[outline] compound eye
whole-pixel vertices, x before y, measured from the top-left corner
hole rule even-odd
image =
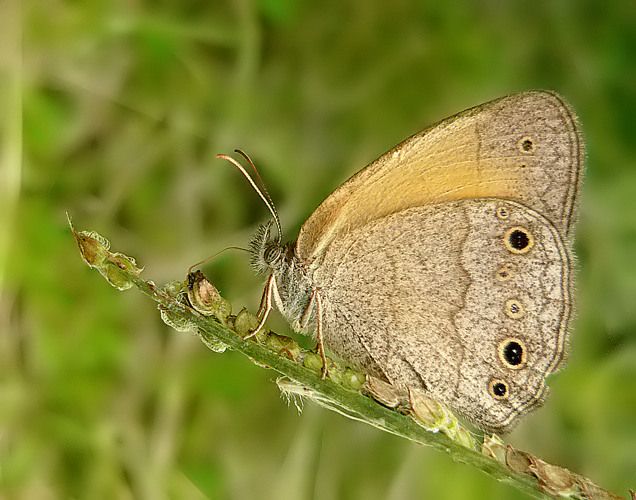
[[[263,257],[268,264],[272,264],[276,262],[279,258],[281,254],[281,248],[275,244],[270,244],[265,250]]]

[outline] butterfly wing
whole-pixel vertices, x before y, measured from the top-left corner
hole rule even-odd
[[[455,201],[408,209],[377,220],[343,235],[328,248],[313,276],[323,301],[323,332],[326,345],[338,355],[395,385],[424,390],[434,398],[447,404],[485,429],[500,431],[508,430],[518,417],[541,403],[546,393],[545,379],[564,359],[571,300],[570,256],[559,232],[550,221],[535,211],[515,202],[493,199]]]
[[[543,91],[531,91],[501,98],[463,112],[407,139],[346,181],[323,202],[303,225],[297,241],[296,253],[304,262],[311,262],[324,251],[327,246],[344,232],[406,208],[462,199],[493,197],[518,201],[544,215],[567,240],[571,232],[581,176],[584,153],[574,114],[558,95]]]

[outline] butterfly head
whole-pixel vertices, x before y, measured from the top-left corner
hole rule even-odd
[[[251,263],[254,270],[259,274],[264,274],[276,268],[280,265],[285,250],[278,237],[272,237],[271,233],[273,221],[260,225],[250,243]]]

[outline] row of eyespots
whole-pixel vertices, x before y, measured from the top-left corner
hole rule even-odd
[[[517,370],[523,367],[526,363],[526,350],[525,345],[519,338],[507,337],[498,346],[497,353],[500,360],[508,369]],[[505,231],[502,240],[507,251],[514,255],[525,255],[534,247],[534,238],[532,234],[527,228],[520,226],[513,226]],[[503,400],[509,398],[509,385],[505,380],[498,378],[492,378],[488,385],[488,390],[492,397],[498,400]],[[509,318],[516,320],[521,319],[525,314],[525,308],[520,300],[513,298],[506,301],[504,311]],[[496,278],[501,282],[507,281],[514,275],[515,269],[514,265],[510,263],[505,263],[496,271]],[[501,205],[496,208],[496,217],[503,221],[509,219],[510,211],[508,207]],[[519,147],[522,152],[532,152],[534,147],[530,138],[524,138],[519,143]]]

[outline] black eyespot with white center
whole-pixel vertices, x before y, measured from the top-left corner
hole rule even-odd
[[[507,383],[503,380],[499,379],[493,379],[489,382],[488,389],[490,395],[494,398],[498,400],[503,400],[509,398],[509,387]]]
[[[514,254],[524,254],[529,252],[534,245],[534,238],[531,232],[526,227],[516,226],[508,229],[505,233],[502,241],[508,251]]]
[[[500,342],[498,349],[498,354],[499,358],[505,367],[515,370],[522,368],[526,363],[526,356],[527,356],[525,344],[520,339],[509,337]]]
[[[520,344],[516,343],[518,342],[510,341],[504,348],[504,357],[508,363],[515,366],[521,363],[523,351]]]
[[[514,230],[509,236],[509,241],[511,246],[515,249],[520,251],[526,248],[529,243],[529,239],[527,234],[523,231],[519,230]]]
[[[504,397],[507,393],[507,388],[505,384],[501,382],[496,382],[498,383],[493,384],[493,392],[496,397]]]

